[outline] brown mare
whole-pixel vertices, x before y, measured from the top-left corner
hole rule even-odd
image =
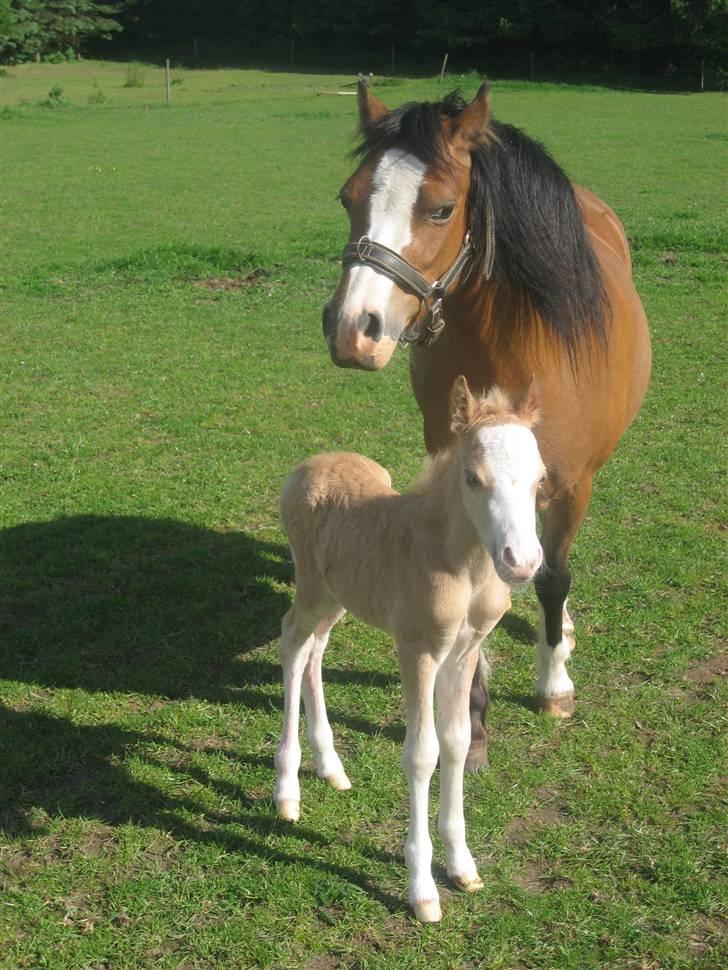
[[[571,581],[568,565],[569,547],[588,509],[594,473],[602,466],[637,413],[647,387],[651,365],[650,339],[645,315],[632,281],[630,252],[622,225],[609,207],[587,189],[573,185],[544,149],[517,129],[491,119],[488,88],[484,85],[469,105],[453,94],[440,103],[411,103],[391,111],[359,83],[360,165],[339,193],[350,220],[350,242],[344,252],[342,279],[323,313],[323,326],[331,357],[338,366],[383,369],[400,343],[411,343],[410,380],[423,417],[426,447],[433,454],[451,442],[447,400],[455,376],[462,373],[476,393],[497,385],[517,398],[535,377],[540,390],[543,417],[535,433],[548,473],[540,499],[545,566],[535,579],[542,617],[537,654],[539,706],[556,716],[568,716],[573,711],[573,687],[565,663],[574,647],[573,625],[565,606]],[[488,763],[483,720],[487,699],[482,677],[475,676],[471,698],[471,747],[467,767],[474,770]]]

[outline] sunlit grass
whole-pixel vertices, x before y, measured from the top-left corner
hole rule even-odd
[[[531,710],[535,598],[527,593],[490,640],[495,659],[489,773],[466,780],[469,841],[487,885],[477,898],[451,894],[440,870],[445,921],[437,928],[418,928],[407,913],[402,849],[408,806],[399,762],[402,699],[388,639],[349,619],[336,630],[326,662],[331,720],[354,790],[342,797],[303,772],[303,821],[294,828],[277,822],[269,802],[282,701],[274,637],[291,595],[291,567],[276,513],[279,486],[296,460],[321,449],[364,451],[390,468],[399,487],[417,474],[424,451],[403,353],[381,375],[338,371],[329,363],[320,334],[320,310],[335,284],[346,227],[335,196],[348,171],[355,99],[315,93],[353,79],[235,71],[185,71],[166,109],[162,71],[145,64],[143,88],[124,88],[127,65],[94,63],[13,67],[3,83],[2,272],[0,502],[0,779],[0,967],[115,967],[715,967],[725,962],[725,669],[718,654],[725,598],[724,290],[725,214],[717,205],[726,131],[720,96],[663,96],[495,83],[495,112],[543,139],[575,179],[597,189],[621,214],[633,244],[635,273],[654,333],[655,371],[643,412],[597,480],[591,514],[574,547],[572,606],[579,644],[572,666],[580,703],[573,722],[557,724]],[[380,89],[386,101],[439,96],[437,80],[407,81]],[[38,104],[57,85],[72,105],[50,109]],[[472,95],[479,79],[466,76],[462,88]],[[109,102],[88,105],[95,90]]]

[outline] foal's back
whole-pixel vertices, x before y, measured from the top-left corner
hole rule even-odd
[[[329,453],[310,458],[296,468],[284,485],[281,501],[281,514],[295,563],[297,607],[317,613],[338,604],[366,622],[394,634],[401,625],[400,612],[415,612],[428,591],[428,575],[443,569],[441,542],[435,540],[442,527],[439,515],[434,522],[424,496],[412,493],[401,494],[392,489],[389,473],[375,461],[354,453]]]

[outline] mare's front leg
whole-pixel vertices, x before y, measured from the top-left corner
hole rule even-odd
[[[587,477],[571,490],[553,501],[543,516],[542,546],[544,550],[544,566],[535,579],[536,592],[541,606],[541,620],[537,650],[537,703],[543,710],[557,717],[569,717],[574,711],[574,686],[566,668],[566,663],[575,647],[574,628],[566,606],[571,580],[568,564],[568,553],[574,536],[585,516],[591,495],[592,483],[591,477]]]
[[[483,884],[466,843],[463,798],[463,781],[465,764],[471,739],[469,707],[470,687],[479,656],[479,637],[470,637],[468,643],[454,648],[440,667],[436,682],[436,693],[438,705],[437,731],[440,749],[440,808],[438,829],[445,848],[448,876],[460,889],[472,893],[482,888]]]
[[[419,922],[438,922],[441,917],[439,897],[431,871],[432,855],[432,844],[429,832],[429,784],[437,763],[439,749],[434,720],[434,689],[438,663],[432,655],[424,650],[421,644],[398,644],[400,673],[406,704],[406,734],[402,754],[402,765],[407,778],[410,804],[410,823],[405,846],[405,858],[409,872],[409,902]]]

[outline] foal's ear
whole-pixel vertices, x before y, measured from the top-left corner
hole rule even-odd
[[[473,100],[463,111],[452,119],[452,135],[454,146],[470,153],[487,141],[490,135],[489,128],[491,115],[490,100],[490,86],[485,82],[480,88]]]
[[[530,428],[540,422],[542,414],[541,407],[541,393],[535,376],[533,376],[528,387],[514,405],[514,410],[519,419]]]
[[[463,432],[472,424],[476,417],[477,403],[470,391],[466,378],[462,375],[457,377],[451,389],[449,404],[450,408],[451,430],[455,433]]]
[[[371,92],[365,79],[360,78],[357,87],[357,99],[359,111],[360,125],[364,127],[375,122],[385,115],[390,113],[388,108],[375,96]]]

